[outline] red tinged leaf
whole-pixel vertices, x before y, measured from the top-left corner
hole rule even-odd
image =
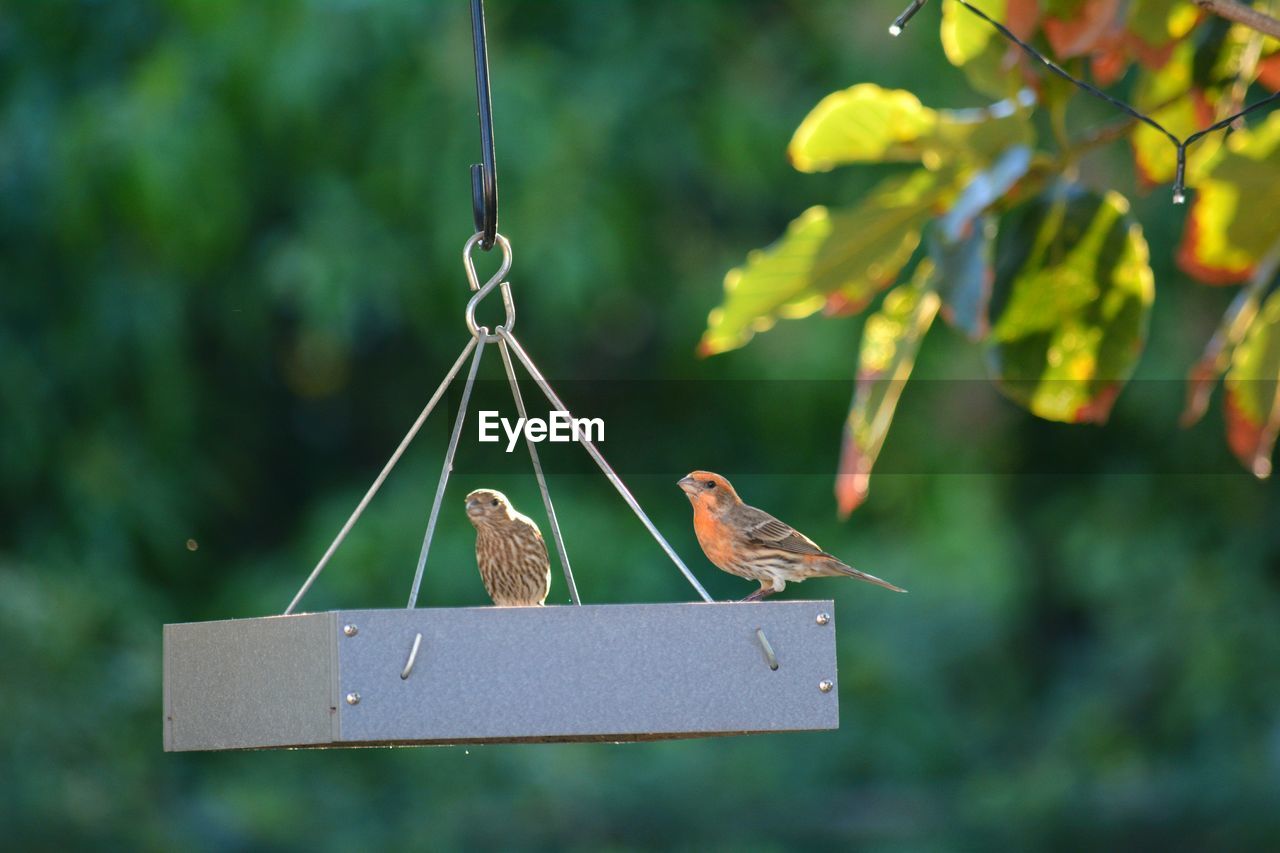
[[[1043,31],[1057,57],[1064,59],[1088,54],[1099,48],[1106,38],[1119,28],[1118,13],[1122,4],[1117,0],[1084,0],[1075,15],[1067,19],[1047,16],[1043,24]]]
[[[1202,418],[1208,407],[1213,387],[1231,363],[1236,349],[1244,338],[1257,315],[1263,296],[1280,261],[1280,253],[1261,264],[1249,284],[1238,293],[1227,310],[1200,358],[1189,370],[1186,403],[1179,421],[1184,428],[1192,426]]]
[[[895,288],[887,294],[879,311],[868,317],[860,345],[853,403],[845,423],[835,485],[838,513],[845,518],[864,501],[868,492],[871,471],[883,445],[902,391],[912,371],[921,341],[931,326],[939,308],[940,298],[934,290],[934,271],[932,263],[926,259],[917,266],[911,282]]]
[[[1091,400],[1077,408],[1074,419],[1074,423],[1088,423],[1101,425],[1106,423],[1115,402],[1122,388],[1122,383],[1117,381],[1103,387],[1095,392],[1095,396]]]
[[[1157,47],[1149,45],[1141,39],[1130,34],[1126,34],[1125,45],[1128,50],[1137,60],[1140,64],[1150,69],[1157,70],[1165,66],[1172,56],[1176,42],[1170,41]]]
[[[1122,78],[1134,60],[1148,70],[1158,70],[1164,67],[1173,55],[1174,48],[1188,25],[1184,13],[1187,9],[1175,0],[1127,0],[1121,16],[1124,20],[1116,20],[1113,26],[1104,29],[1089,53],[1094,81],[1101,86],[1109,86]]]
[[[823,311],[824,316],[833,317],[852,316],[861,313],[870,302],[870,298],[860,298],[854,299],[842,292],[838,291],[827,296]]]
[[[872,460],[865,454],[861,452],[853,438],[850,427],[846,424],[844,428],[835,489],[838,513],[841,519],[846,518],[863,503],[868,495]]]
[[[1280,51],[1260,61],[1257,67],[1257,79],[1259,83],[1273,92],[1280,91]]]
[[[1206,354],[1202,359],[1192,366],[1188,373],[1186,398],[1183,411],[1179,420],[1180,426],[1187,428],[1197,424],[1207,410],[1214,385],[1222,374],[1216,363],[1216,355]]]
[[[1136,60],[1144,67],[1154,70],[1163,69],[1173,55],[1175,42],[1171,41],[1159,47],[1152,47],[1128,31],[1113,31],[1102,37],[1091,53],[1090,66],[1096,84],[1103,87],[1109,86],[1120,80],[1128,70],[1132,60]]]
[[[1254,264],[1215,265],[1201,261],[1201,200],[1197,199],[1192,205],[1185,224],[1182,238],[1176,255],[1177,265],[1181,270],[1204,284],[1221,286],[1237,284],[1248,279],[1254,270]]]
[[[1214,122],[1215,118],[1214,106],[1209,100],[1204,90],[1200,88],[1195,88],[1189,94],[1196,116],[1201,128],[1207,127]]]
[[[1255,421],[1244,412],[1237,395],[1228,389],[1224,402],[1224,412],[1228,445],[1235,456],[1250,473],[1261,479],[1269,478],[1272,470],[1271,454],[1276,440],[1276,424],[1274,420],[1267,422]]]
[[[1180,268],[1202,281],[1212,284],[1234,283],[1249,278],[1257,263],[1276,246],[1278,231],[1274,214],[1280,201],[1280,112],[1272,112],[1267,117],[1231,134],[1191,183],[1197,194],[1187,219],[1177,258]]]
[[[1271,457],[1280,427],[1280,292],[1272,292],[1249,324],[1243,340],[1231,355],[1231,367],[1226,374],[1224,411],[1228,445],[1245,468],[1258,478],[1268,477],[1272,469]]]
[[[1035,31],[1040,19],[1039,3],[1035,0],[1007,0],[1004,24],[1015,36],[1024,41],[1030,40]]]
[[[1091,59],[1090,67],[1096,84],[1103,87],[1110,86],[1123,76],[1129,64],[1127,54],[1123,46],[1118,40],[1110,44],[1106,49],[1096,52]]]

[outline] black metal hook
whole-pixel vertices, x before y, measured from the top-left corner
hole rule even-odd
[[[497,232],[498,207],[497,202],[497,182],[490,88],[483,0],[471,0],[471,6],[478,107],[482,152],[482,164],[471,165],[474,219],[476,230],[482,234],[480,245],[483,250],[488,251],[493,248]]]

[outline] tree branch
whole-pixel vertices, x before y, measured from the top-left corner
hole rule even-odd
[[[1193,0],[1195,5],[1211,13],[1275,38],[1280,38],[1280,21],[1237,0]]]

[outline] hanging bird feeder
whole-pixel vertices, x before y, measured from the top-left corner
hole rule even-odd
[[[511,244],[497,231],[497,191],[482,0],[471,0],[483,162],[471,168],[477,233],[467,241],[462,256],[472,295],[464,317],[471,338],[380,473],[281,616],[164,626],[164,747],[169,751],[428,744],[570,741],[622,741],[837,728],[838,706],[833,601],[715,603],[656,527],[592,441],[582,434],[577,439],[701,599],[700,604],[582,605],[535,445],[526,442],[572,605],[539,607],[417,608],[419,590],[475,379],[486,346],[497,345],[519,416],[527,416],[512,358],[513,354],[556,411],[569,411],[513,334],[515,309],[507,276],[512,262]],[[405,609],[294,612],[469,358],[469,366]],[[481,286],[472,252],[497,245],[504,255],[499,271]],[[491,329],[476,322],[476,308],[496,289],[505,308],[505,322]]]

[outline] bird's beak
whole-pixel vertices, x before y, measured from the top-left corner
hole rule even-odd
[[[696,481],[691,477],[687,476],[677,481],[677,485],[687,494],[693,494],[696,488]]]
[[[473,510],[479,507],[479,499],[473,498],[466,502],[466,507],[467,511]]]

